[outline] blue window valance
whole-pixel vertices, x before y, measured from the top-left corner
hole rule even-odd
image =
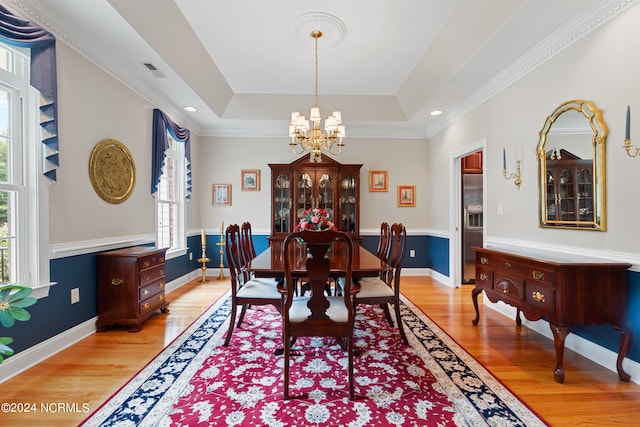
[[[190,148],[190,132],[188,129],[178,125],[159,109],[154,109],[153,113],[152,150],[152,167],[151,194],[155,194],[158,190],[158,186],[162,173],[165,157],[165,153],[169,146],[167,132],[171,135],[174,140],[186,143],[185,144],[186,172],[185,183],[186,186],[185,197],[189,201],[192,187],[191,171]]]
[[[30,84],[40,92],[41,126],[43,130],[43,140],[44,159],[43,174],[53,181],[56,181],[59,162],[59,147],[57,127],[57,83],[55,38],[52,34],[28,21],[14,15],[0,4],[0,40],[9,45],[31,49]]]

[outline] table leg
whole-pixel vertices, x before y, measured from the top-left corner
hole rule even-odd
[[[556,354],[556,367],[554,373],[554,378],[556,382],[560,383],[564,383],[565,374],[563,366],[563,358],[564,352],[565,340],[570,331],[570,327],[566,326],[557,326],[550,323],[550,327],[554,337],[555,350]]]
[[[624,328],[616,326],[613,327],[620,332],[621,336],[621,341],[616,364],[617,370],[620,380],[627,382],[629,382],[631,377],[624,371],[622,366],[622,362],[626,355],[631,345],[632,337],[632,333],[628,328]]]
[[[473,325],[477,326],[479,322],[479,316],[480,318],[479,311],[478,303],[477,299],[478,295],[482,292],[482,288],[475,288],[472,292],[472,299],[474,306],[476,314],[476,316],[474,320],[472,320]]]

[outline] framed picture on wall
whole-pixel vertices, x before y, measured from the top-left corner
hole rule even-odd
[[[398,207],[415,207],[416,199],[416,185],[398,185]]]
[[[212,198],[214,206],[231,206],[232,184],[212,184]]]
[[[369,170],[369,192],[388,192],[388,171],[384,170]]]
[[[243,191],[260,191],[260,170],[242,170],[241,173],[242,188],[240,189]]]

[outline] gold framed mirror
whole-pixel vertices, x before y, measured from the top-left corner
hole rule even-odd
[[[539,134],[539,140],[536,151],[539,169],[539,213],[540,227],[606,231],[605,145],[608,129],[602,117],[602,112],[591,101],[581,100],[571,100],[560,105],[546,120]]]

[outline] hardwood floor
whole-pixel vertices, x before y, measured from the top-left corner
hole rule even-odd
[[[637,425],[640,418],[640,384],[620,382],[616,373],[602,367],[569,350],[565,351],[566,382],[560,385],[553,380],[555,355],[552,341],[526,328],[517,329],[513,320],[491,310],[482,308],[479,327],[472,326],[471,321],[475,315],[471,301],[471,285],[451,289],[429,278],[407,276],[402,278],[402,292],[552,426],[624,426]],[[170,313],[152,317],[137,334],[118,329],[96,333],[32,368],[0,385],[1,393],[0,403],[30,404],[35,412],[1,412],[0,419],[1,426],[70,426],[78,424],[97,408],[177,336],[213,302],[229,288],[229,282],[212,279],[207,283],[199,283],[198,279],[169,294]],[[41,410],[41,403],[49,409],[49,414]]]

